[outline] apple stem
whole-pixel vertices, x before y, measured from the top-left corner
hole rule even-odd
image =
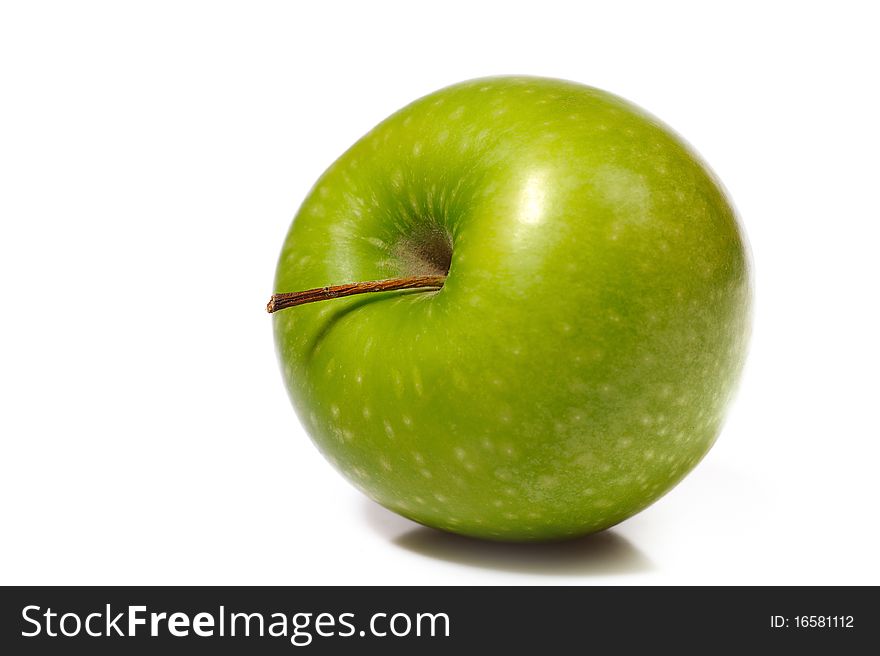
[[[352,283],[322,287],[296,292],[273,294],[267,306],[267,312],[272,313],[288,308],[309,303],[367,293],[423,288],[427,290],[442,288],[446,278],[445,274],[432,276],[416,276]]]

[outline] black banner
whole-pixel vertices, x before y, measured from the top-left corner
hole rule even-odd
[[[879,638],[877,588],[523,587],[397,587],[393,588],[347,587],[13,587],[2,589],[0,654],[17,654],[228,653],[296,653],[335,654],[379,650],[388,654],[445,654],[454,649],[492,648],[492,653],[541,651],[551,647],[588,653],[600,644],[631,653],[648,645],[683,653],[711,653],[719,646],[749,650],[811,648],[837,654],[862,653]]]

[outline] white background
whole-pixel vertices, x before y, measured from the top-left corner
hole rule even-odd
[[[0,399],[0,527],[1,584],[658,583],[880,583],[878,384],[880,188],[876,21],[869,3],[809,3],[541,2],[350,3],[264,2],[4,3],[0,12]],[[680,486],[645,512],[604,534],[564,544],[537,546],[484,544],[422,529],[369,503],[327,465],[298,425],[284,392],[265,308],[281,243],[297,206],[321,171],[376,122],[418,96],[463,79],[499,73],[525,73],[568,78],[616,92],[657,114],[694,144],[725,182],[742,214],[755,258],[757,305],[751,356],[737,402],[716,448]]]

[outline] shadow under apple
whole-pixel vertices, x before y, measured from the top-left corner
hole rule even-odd
[[[372,501],[364,499],[364,516],[369,526],[396,546],[421,555],[463,565],[495,570],[540,575],[594,576],[642,573],[654,569],[653,563],[628,540],[612,530],[565,541],[542,543],[516,543],[494,542],[465,537],[421,526],[389,511]]]

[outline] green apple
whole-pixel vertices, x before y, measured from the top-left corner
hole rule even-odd
[[[276,294],[345,283],[415,276],[447,276],[442,288],[412,289],[338,298],[274,313],[274,332],[286,384],[300,420],[320,451],[349,481],[383,506],[422,524],[462,534],[500,540],[553,540],[602,530],[638,512],[667,492],[696,465],[715,441],[744,362],[750,325],[750,269],[745,238],[723,187],[692,149],[658,119],[615,95],[575,83],[541,78],[501,77],[464,82],[421,98],[385,120],[349,149],[318,180],[293,221],[277,266]]]

